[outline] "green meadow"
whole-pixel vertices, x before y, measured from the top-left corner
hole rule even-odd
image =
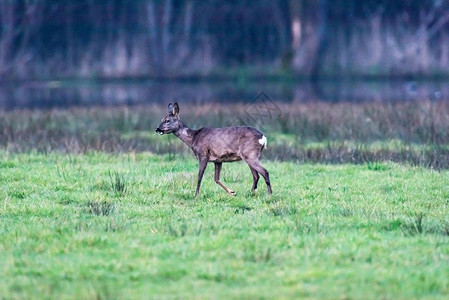
[[[265,183],[261,182],[255,194],[250,193],[252,177],[245,163],[224,164],[222,180],[238,193],[236,197],[228,196],[213,180],[213,169],[210,165],[206,171],[200,196],[193,199],[198,164],[193,158],[137,153],[110,154],[98,152],[82,154],[14,154],[2,151],[0,155],[0,253],[0,299],[50,299],[229,298],[279,298],[412,299],[416,298],[441,299],[449,296],[449,170],[440,171],[391,163],[371,163],[360,165],[329,165],[271,161],[264,164],[270,172],[274,194],[267,196]]]
[[[262,163],[270,173],[274,194],[268,196],[265,183],[261,179],[256,193],[251,194],[252,177],[248,166],[241,162],[223,165],[222,182],[238,193],[236,197],[230,196],[213,181],[213,164],[207,168],[199,197],[194,198],[198,165],[189,149],[173,136],[159,136],[153,131],[166,111],[165,106],[102,108],[75,108],[67,110],[18,110],[0,113],[0,299],[301,299],[449,299],[449,104],[429,101],[391,104],[375,103],[348,104],[302,103],[293,105],[278,103],[279,113],[259,124],[268,138],[268,149],[262,154]],[[236,104],[194,104],[181,106],[180,116],[191,127],[232,125],[229,120],[245,118],[255,108]]]

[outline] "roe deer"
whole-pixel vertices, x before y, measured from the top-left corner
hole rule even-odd
[[[220,173],[223,162],[231,162],[243,160],[248,164],[253,176],[253,180],[252,193],[256,189],[260,174],[265,180],[269,194],[272,194],[268,171],[259,163],[259,157],[262,150],[267,147],[267,140],[265,136],[255,128],[247,126],[218,128],[205,127],[195,130],[189,128],[179,119],[179,107],[177,103],[168,105],[168,115],[164,117],[156,130],[160,135],[172,133],[180,139],[192,149],[199,162],[199,168],[197,185],[195,197],[198,195],[203,175],[208,162],[214,162],[215,166],[215,182],[231,195],[235,196],[235,192],[224,185],[219,181]]]

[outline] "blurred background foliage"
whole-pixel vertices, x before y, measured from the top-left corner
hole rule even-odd
[[[1,0],[0,5],[0,74],[3,79],[56,78],[84,78],[165,77],[169,78],[199,76],[223,77],[230,76],[301,76],[307,78],[346,76],[351,77],[392,77],[417,76],[436,77],[449,75],[449,2],[441,0],[333,0],[306,1],[302,0],[223,0],[136,0],[83,0],[71,1],[49,0]]]

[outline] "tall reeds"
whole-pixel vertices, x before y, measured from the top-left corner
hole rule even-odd
[[[332,104],[320,102],[315,103],[275,103],[278,108],[278,113],[269,117],[255,114],[248,117],[255,109],[243,104],[190,104],[182,107],[181,116],[190,127],[195,128],[206,126],[251,125],[259,128],[268,136],[269,146],[264,156],[269,159],[332,163],[361,163],[385,161],[392,161],[437,168],[449,168],[449,103],[441,101],[437,102],[424,101],[418,102],[349,104],[345,103]],[[19,110],[4,112],[0,115],[0,148],[6,151],[24,153],[31,151],[48,152],[55,151],[67,153],[85,153],[91,151],[117,152],[146,151],[163,154],[188,154],[190,150],[171,136],[161,138],[153,132],[165,111],[165,106],[149,105],[144,106],[109,108],[80,108],[65,110],[53,110],[41,111]]]

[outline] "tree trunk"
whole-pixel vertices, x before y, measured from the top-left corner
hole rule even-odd
[[[312,67],[311,71],[311,75],[312,79],[316,80],[320,77],[323,66],[324,58],[325,54],[328,47],[328,0],[319,0],[318,21],[319,26],[317,40],[317,48]]]
[[[289,68],[293,69],[295,68],[294,63],[294,59],[300,50],[303,27],[302,13],[303,9],[303,0],[289,0],[290,22],[291,44],[290,50],[283,54],[282,60],[282,64],[285,68]]]
[[[164,10],[162,20],[162,31],[161,42],[162,46],[163,64],[163,69],[166,69],[169,63],[169,60],[171,56],[170,49],[171,36],[170,29],[170,23],[172,15],[172,0],[165,0],[164,6]]]

